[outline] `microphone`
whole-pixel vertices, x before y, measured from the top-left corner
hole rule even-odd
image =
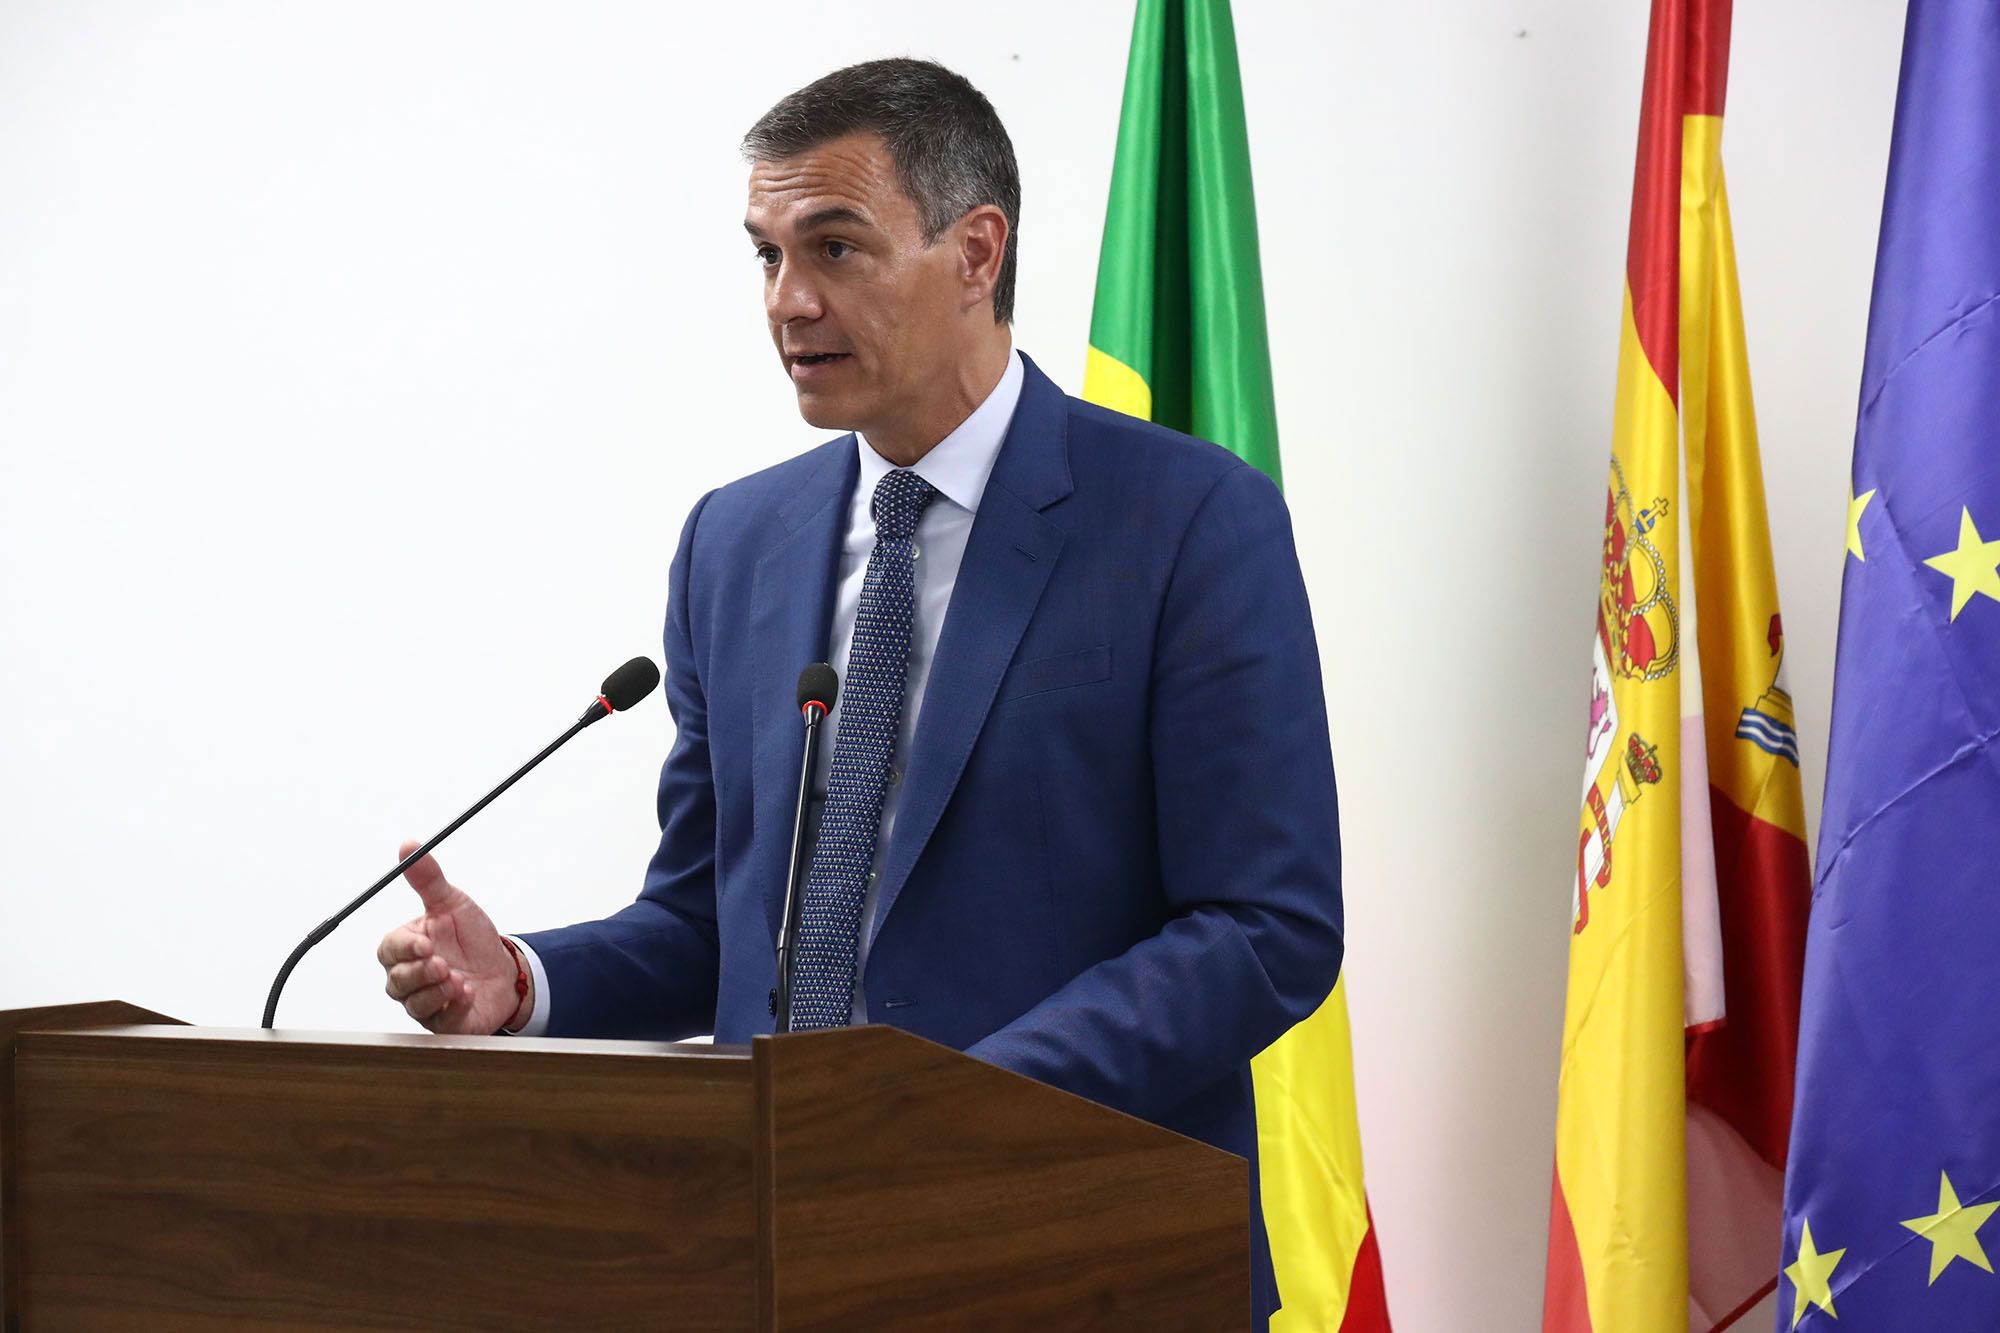
[[[783,915],[776,949],[777,977],[771,1004],[778,1033],[790,1032],[793,954],[792,947],[802,906],[804,878],[810,868],[804,857],[811,782],[816,766],[819,743],[819,725],[829,712],[838,694],[838,676],[828,663],[815,663],[803,669],[798,680],[796,698],[807,731],[795,813],[794,837],[789,865]]]
[[[354,899],[311,931],[285,961],[272,984],[263,1013],[261,1028],[272,1030],[279,998],[289,976],[307,952],[333,932],[347,918],[471,818],[585,728],[613,713],[627,710],[644,699],[661,680],[659,669],[646,657],[637,657],[620,666],[601,683],[599,695],[566,731]]]

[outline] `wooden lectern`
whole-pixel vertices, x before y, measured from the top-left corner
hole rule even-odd
[[[1249,1319],[1248,1174],[1244,1160],[884,1026],[756,1039],[750,1047],[209,1029],[110,1003],[0,1013],[0,1300],[7,1332],[184,1328],[879,1330],[1242,1329]]]

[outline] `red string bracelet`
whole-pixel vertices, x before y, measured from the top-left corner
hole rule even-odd
[[[520,950],[511,939],[503,935],[499,938],[511,955],[517,971],[514,988],[517,998],[525,998],[528,993],[530,984],[527,970]]]

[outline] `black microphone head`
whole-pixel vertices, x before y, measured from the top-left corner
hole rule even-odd
[[[826,711],[831,712],[838,691],[838,675],[829,664],[822,662],[809,665],[800,674],[797,685],[797,706],[802,710],[811,702],[818,702]]]
[[[647,697],[660,682],[660,671],[652,661],[645,657],[635,657],[612,672],[602,683],[601,696],[613,711],[623,711],[632,707]]]

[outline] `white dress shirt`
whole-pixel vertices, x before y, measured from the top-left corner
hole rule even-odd
[[[867,1020],[861,983],[878,908],[878,885],[899,806],[902,773],[908,759],[942,627],[978,507],[1020,398],[1025,372],[1018,352],[1010,351],[1003,375],[989,396],[953,431],[911,468],[940,493],[923,512],[915,533],[915,617],[911,637],[909,670],[899,734],[881,814],[874,863],[864,899],[852,1017],[857,1024]],[[829,662],[844,681],[866,568],[877,539],[870,506],[876,484],[896,466],[858,436],[859,477],[849,509],[835,592]],[[519,1035],[536,1036],[546,1032],[550,1005],[549,986],[540,960],[526,944],[516,939],[533,976],[535,1007]],[[815,807],[823,802],[832,755],[838,739],[842,707],[837,699],[820,749],[814,781]]]

